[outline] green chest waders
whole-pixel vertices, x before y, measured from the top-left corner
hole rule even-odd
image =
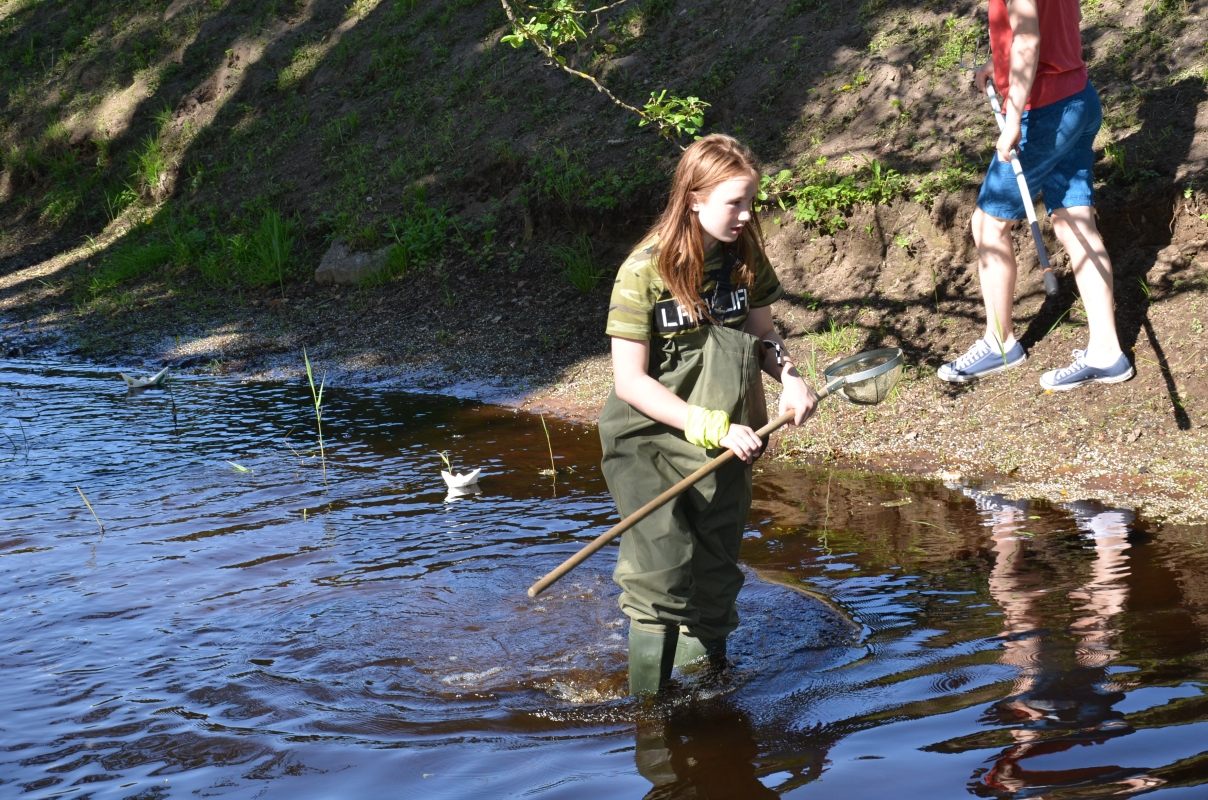
[[[630,619],[630,689],[633,694],[654,693],[667,679],[673,666],[706,654],[724,654],[725,637],[738,625],[735,601],[744,579],[736,561],[751,502],[751,471],[736,459],[702,480],[682,496],[651,514],[622,536],[613,578],[622,590],[619,606]],[[728,412],[732,422],[759,428],[767,422],[760,372],[762,346],[758,338],[742,331],[718,326],[706,326],[680,336],[652,339],[649,375],[690,404]],[[611,393],[599,420],[603,449],[602,471],[622,517],[626,517],[722,452],[707,451],[686,441],[683,432],[651,419]]]

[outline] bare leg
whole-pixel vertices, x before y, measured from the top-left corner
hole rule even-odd
[[[1077,284],[1087,315],[1089,327],[1089,342],[1085,352],[1089,364],[1105,367],[1111,365],[1121,354],[1115,320],[1112,268],[1104,243],[1097,229],[1093,206],[1079,206],[1054,210],[1050,216],[1057,237],[1069,255]]]
[[[1014,341],[1012,315],[1017,269],[1011,230],[1015,221],[997,219],[978,208],[974,212],[971,223],[979,258],[979,275],[986,312],[987,323],[986,336],[1009,346]]]

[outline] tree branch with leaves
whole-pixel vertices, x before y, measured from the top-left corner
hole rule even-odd
[[[583,9],[573,0],[548,0],[535,6],[514,0],[500,0],[513,32],[500,39],[518,49],[529,42],[549,59],[552,65],[577,78],[587,81],[616,105],[640,118],[639,126],[655,125],[660,134],[672,141],[686,135],[695,135],[702,129],[705,109],[711,105],[694,96],[680,97],[663,90],[651,93],[649,101],[641,108],[624,102],[592,75],[570,66],[557,48],[586,40],[590,34],[581,21],[588,16],[596,18],[591,32],[599,25],[599,14],[624,4],[630,0],[622,0],[593,9]]]

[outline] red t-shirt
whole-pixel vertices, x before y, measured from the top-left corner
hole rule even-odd
[[[1036,0],[1038,10],[1040,42],[1038,66],[1026,109],[1041,107],[1071,96],[1083,90],[1087,82],[1087,67],[1082,57],[1079,0]],[[994,79],[998,92],[1005,97],[1008,91],[1010,50],[1013,38],[1006,0],[989,0],[989,20],[990,38],[994,64]]]

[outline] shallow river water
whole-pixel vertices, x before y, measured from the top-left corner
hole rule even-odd
[[[201,376],[172,379],[170,389],[128,393],[113,370],[69,363],[0,361],[0,797],[762,798],[1108,797],[1152,794],[1165,799],[1208,797],[1208,528],[1170,526],[1088,503],[1057,505],[1011,501],[971,487],[761,464],[743,558],[748,575],[727,672],[682,675],[670,697],[654,705],[625,698],[625,625],[610,578],[613,550],[600,553],[535,601],[525,587],[617,520],[598,469],[599,443],[593,429],[549,421],[556,483],[540,418],[463,401],[365,388],[325,392],[326,479],[319,459],[309,389],[305,384],[246,384]],[[482,495],[447,499],[439,473],[444,449],[457,469],[483,467]]]

